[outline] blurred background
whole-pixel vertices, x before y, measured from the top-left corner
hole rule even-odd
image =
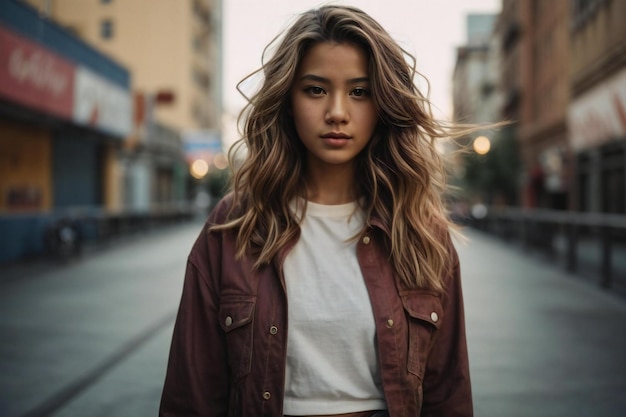
[[[0,382],[0,415],[78,415],[80,407],[103,406],[91,397],[76,403],[77,395],[155,334],[160,334],[157,363],[136,365],[158,368],[147,401],[129,415],[142,415],[145,406],[153,410],[160,386],[169,335],[184,271],[184,259],[205,215],[224,193],[231,173],[226,154],[238,136],[236,119],[245,102],[235,85],[261,65],[264,47],[301,12],[322,3],[303,0],[0,0],[0,270],[2,333],[0,374],[24,377]],[[485,248],[503,241],[572,275],[583,276],[611,294],[626,295],[626,24],[626,0],[364,0],[335,2],[360,7],[377,19],[417,61],[418,86],[429,95],[437,118],[460,123],[510,122],[502,128],[485,130],[440,147],[449,164],[451,187],[446,197],[453,220],[487,239],[471,248]],[[35,388],[41,365],[64,356],[69,343],[84,347],[84,333],[70,337],[54,326],[80,319],[87,328],[113,312],[116,320],[137,325],[115,331],[93,365],[94,350],[85,349],[83,366],[61,363],[46,374],[63,389]],[[102,296],[132,292],[144,281],[159,294],[125,301],[124,308],[101,304]],[[478,275],[484,264],[471,257],[466,264]],[[240,87],[248,94],[258,86],[254,79]],[[46,270],[46,291],[34,284]],[[42,329],[48,329],[61,339],[42,339]],[[615,307],[623,324],[624,312],[621,300]],[[115,273],[127,287],[113,287]],[[108,381],[109,392],[126,385]],[[506,404],[491,415],[508,415]],[[55,347],[41,357],[40,345]],[[141,249],[149,239],[158,249]],[[101,408],[87,415],[108,415]],[[23,363],[30,362],[33,369],[24,372]]]
[[[61,250],[58,236],[63,227],[83,242],[97,241],[141,228],[205,214],[222,193],[230,173],[226,153],[238,136],[236,117],[246,101],[236,89],[237,83],[260,66],[264,47],[301,12],[318,4],[310,0],[269,2],[201,0],[170,1],[62,0],[4,0],[0,10],[2,48],[0,60],[0,259],[1,263]],[[619,234],[624,222],[615,216],[607,223],[604,214],[626,215],[626,75],[625,30],[618,20],[625,12],[623,1],[448,0],[439,2],[409,1],[382,2],[361,0],[354,3],[376,17],[406,49],[417,57],[418,85],[429,94],[437,117],[463,123],[512,122],[503,129],[482,132],[441,148],[451,155],[450,209],[460,222],[474,221],[477,226],[509,236],[518,236],[516,226],[525,219],[531,223],[525,230],[542,229],[525,237],[567,250],[567,240],[559,229],[576,229],[577,235],[588,236],[595,227],[612,227]],[[246,94],[255,89],[254,81],[241,86]],[[453,153],[457,147],[471,148],[471,152]]]
[[[200,1],[158,2],[99,0],[3,0],[1,18],[2,51],[0,73],[0,227],[0,263],[50,251],[49,229],[71,221],[84,241],[95,240],[154,224],[188,217],[209,207],[220,196],[229,175],[226,153],[238,136],[236,118],[246,101],[236,89],[237,83],[260,66],[264,47],[302,11],[317,4],[313,1],[243,2]],[[452,184],[459,188],[450,194],[451,209],[461,220],[491,217],[519,221],[523,213],[503,208],[534,208],[581,213],[626,214],[626,75],[625,30],[619,21],[625,7],[622,1],[518,1],[476,0],[469,2],[448,0],[440,2],[396,2],[393,7],[373,0],[354,3],[376,17],[417,60],[417,69],[430,83],[421,78],[416,81],[430,95],[437,117],[462,123],[513,122],[500,130],[483,132],[442,148],[446,153],[458,146],[471,146],[472,152],[454,156],[450,167]],[[243,92],[250,93],[255,86],[242,84]],[[585,217],[573,217],[571,221],[585,223]]]

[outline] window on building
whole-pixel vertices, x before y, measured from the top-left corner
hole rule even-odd
[[[103,19],[101,23],[101,38],[105,39],[109,39],[113,37],[114,33],[113,34],[114,28],[113,21],[110,19]]]
[[[598,8],[607,2],[607,0],[571,0],[570,6],[571,4],[572,25],[574,29],[578,28],[585,25],[587,21],[591,20],[595,14]]]
[[[65,29],[72,34],[77,37],[80,38],[82,33],[81,29],[77,26],[73,25],[69,25],[65,26]]]

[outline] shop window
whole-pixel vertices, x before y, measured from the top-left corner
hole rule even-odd
[[[591,162],[588,154],[583,154],[578,156],[577,161],[577,207],[579,211],[586,212],[591,210],[590,200],[592,199],[590,181],[591,181],[590,174]]]
[[[577,29],[587,24],[595,15],[598,9],[604,4],[609,2],[606,0],[572,0],[570,4],[571,6],[571,16],[572,22],[571,22],[573,29]]]
[[[603,206],[602,211],[607,213],[624,214],[626,213],[626,199],[624,193],[625,184],[624,179],[625,174],[623,169],[614,169],[603,172],[602,184]]]
[[[104,39],[110,39],[113,37],[114,33],[114,28],[113,21],[110,19],[103,19],[101,23],[101,38]]]
[[[625,193],[626,187],[625,181],[626,169],[624,162],[625,153],[623,148],[617,148],[607,147],[602,156],[601,168],[602,170],[601,190],[602,200],[602,212],[611,213],[626,214],[626,197]]]

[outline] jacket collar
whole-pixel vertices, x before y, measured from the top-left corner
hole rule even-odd
[[[382,222],[377,216],[373,215],[371,215],[368,223],[371,227],[375,227],[379,229],[385,233],[389,238],[390,235],[390,231],[387,225]]]

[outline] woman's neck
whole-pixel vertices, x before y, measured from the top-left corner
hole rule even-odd
[[[352,167],[339,166],[334,168],[321,170],[309,170],[307,177],[307,183],[306,196],[307,200],[320,204],[333,205],[348,203],[357,199],[354,177],[354,171]]]

